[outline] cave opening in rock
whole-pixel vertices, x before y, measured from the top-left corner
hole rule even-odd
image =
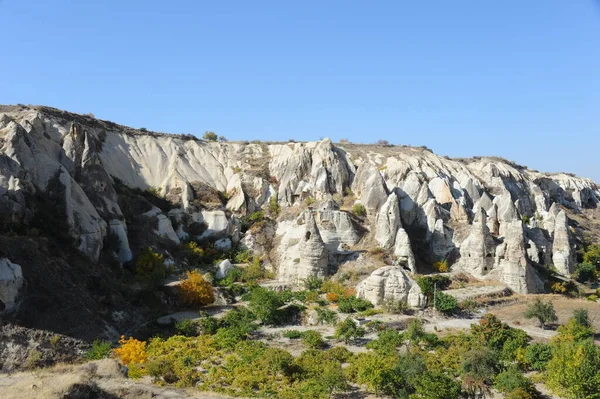
[[[309,240],[311,236],[311,232],[309,231],[308,230],[305,234],[305,240]]]

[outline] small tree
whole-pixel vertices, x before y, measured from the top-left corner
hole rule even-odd
[[[366,332],[363,328],[359,327],[351,318],[347,318],[338,324],[336,328],[335,334],[335,338],[342,341],[347,344],[352,340],[360,337],[364,336]]]
[[[529,305],[524,315],[527,319],[536,318],[540,323],[542,329],[544,329],[547,323],[554,322],[558,320],[553,304],[550,302],[543,302],[540,298],[536,298],[534,302]]]
[[[211,131],[206,131],[203,136],[203,139],[209,141],[217,141],[218,139],[218,138],[217,134]]]

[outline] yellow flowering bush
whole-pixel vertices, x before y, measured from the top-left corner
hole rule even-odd
[[[132,337],[126,339],[123,335],[119,341],[121,346],[113,351],[115,355],[124,365],[133,364],[138,364],[145,363],[148,359],[146,351],[146,341],[140,341]]]

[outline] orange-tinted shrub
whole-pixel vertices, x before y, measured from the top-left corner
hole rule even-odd
[[[325,295],[327,301],[335,303],[339,301],[339,295],[333,292],[330,292]]]
[[[121,345],[120,347],[115,349],[114,352],[115,355],[124,365],[145,363],[148,359],[146,351],[146,342],[137,340],[132,337],[126,340],[123,335],[119,341]]]
[[[212,285],[202,277],[199,271],[195,270],[187,273],[187,278],[180,283],[179,290],[183,300],[188,305],[195,305],[204,306],[214,302],[214,294]]]

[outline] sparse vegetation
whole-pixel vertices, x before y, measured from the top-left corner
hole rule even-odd
[[[352,206],[352,213],[359,217],[365,217],[367,213],[366,209],[363,204],[357,203]]]
[[[218,140],[218,138],[217,134],[211,131],[206,131],[203,136],[203,139],[208,141],[212,141],[214,142]]]
[[[111,343],[108,341],[98,340],[94,340],[91,347],[85,354],[85,360],[98,360],[109,357],[111,353],[112,348],[111,347]]]

